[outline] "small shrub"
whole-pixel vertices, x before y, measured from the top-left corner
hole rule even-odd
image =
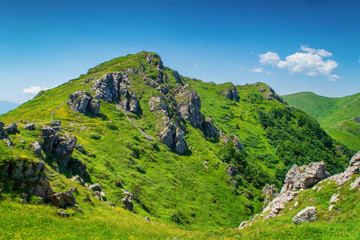
[[[91,133],[90,135],[90,139],[91,138],[95,140],[98,140],[102,137],[97,133]]]
[[[118,127],[113,123],[108,122],[105,124],[106,128],[108,128],[110,130],[117,131],[118,129]]]
[[[139,164],[134,167],[136,168],[138,172],[142,173],[146,173],[146,171],[144,167],[145,166],[143,166]]]

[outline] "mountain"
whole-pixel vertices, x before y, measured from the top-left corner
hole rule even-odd
[[[223,237],[241,222],[262,211],[264,196],[262,190],[266,183],[281,187],[286,174],[293,164],[302,165],[323,161],[331,174],[342,172],[347,164],[350,154],[346,147],[338,144],[324,131],[314,119],[301,110],[289,107],[272,88],[263,83],[235,86],[231,83],[217,84],[183,76],[176,71],[164,66],[161,59],[156,53],[141,52],[111,60],[98,65],[79,77],[52,89],[41,92],[34,98],[10,112],[0,116],[0,168],[1,209],[0,229],[5,238],[18,234],[22,237],[43,238],[49,237],[82,238],[88,237],[113,239],[126,238],[157,238],[162,239],[178,237],[200,239]]]
[[[359,116],[360,108],[360,93],[349,96],[338,98],[332,98],[320,96],[310,92],[304,92],[283,96],[283,98],[292,106],[299,108],[313,116],[327,132],[331,136],[336,140],[346,145],[354,151],[357,151],[360,144],[360,114]]]
[[[6,113],[11,110],[14,109],[19,106],[19,104],[11,102],[5,101],[0,101],[0,114],[2,114]]]

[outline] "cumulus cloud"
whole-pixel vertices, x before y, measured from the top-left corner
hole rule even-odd
[[[301,46],[301,50],[304,52],[297,52],[291,55],[287,56],[284,60],[280,60],[280,58],[277,53],[272,52],[268,52],[264,54],[259,54],[259,62],[263,64],[269,64],[277,67],[281,69],[287,69],[289,73],[301,73],[310,76],[318,76],[320,75],[327,76],[329,80],[334,81],[341,78],[337,75],[331,73],[338,67],[338,63],[335,61],[330,59],[324,60],[324,58],[332,56],[333,54],[323,49],[316,49],[305,46]]]
[[[47,90],[47,88],[38,86],[30,86],[30,87],[23,89],[23,93],[31,95],[34,95],[38,93],[43,90]]]
[[[328,57],[332,56],[332,53],[329,52],[323,49],[316,49],[305,46],[302,45],[301,48],[304,52],[313,53],[311,54],[316,54],[323,57]]]
[[[258,61],[263,64],[269,64],[274,65],[278,64],[278,63],[280,60],[280,58],[278,54],[274,52],[268,52],[264,54],[260,54],[259,57],[260,60]]]

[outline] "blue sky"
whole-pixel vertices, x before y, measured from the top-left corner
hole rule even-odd
[[[261,81],[267,83],[280,94],[285,94],[303,91],[312,91],[321,95],[336,97],[343,96],[360,92],[360,33],[359,29],[360,17],[360,2],[347,0],[339,1],[324,0],[224,1],[125,1],[65,0],[59,1],[37,0],[29,1],[21,0],[0,0],[0,100],[22,102],[33,97],[37,89],[54,87],[78,76],[97,64],[116,57],[145,50],[157,52],[162,58],[165,65],[177,70],[183,75],[220,83],[230,81],[239,85]]]

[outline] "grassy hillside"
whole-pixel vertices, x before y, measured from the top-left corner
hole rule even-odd
[[[163,127],[159,123],[159,116],[150,110],[149,103],[151,97],[159,96],[159,91],[144,83],[144,75],[130,71],[126,72],[142,109],[138,114],[119,111],[114,104],[103,102],[98,116],[86,115],[72,111],[66,102],[71,94],[77,90],[93,92],[94,81],[107,73],[122,71],[130,68],[145,72],[153,81],[158,77],[161,58],[152,53],[143,52],[114,59],[90,69],[87,73],[60,86],[40,93],[36,97],[10,112],[0,116],[0,120],[8,124],[16,122],[20,132],[10,135],[14,147],[8,148],[2,140],[0,147],[0,162],[19,161],[42,161],[30,147],[34,141],[43,142],[41,126],[55,120],[61,120],[62,133],[74,134],[85,151],[75,149],[72,157],[86,164],[88,175],[84,177],[87,183],[101,183],[106,199],[117,206],[114,210],[95,198],[89,189],[78,186],[80,190],[76,197],[84,213],[68,210],[74,215],[65,220],[55,216],[56,208],[42,204],[36,205],[31,201],[24,206],[19,203],[22,190],[0,182],[0,188],[5,192],[2,199],[1,216],[13,211],[18,214],[18,218],[8,217],[6,221],[12,221],[13,225],[3,226],[2,234],[15,234],[18,225],[22,225],[24,230],[21,234],[30,234],[35,238],[47,236],[44,231],[60,224],[59,237],[70,238],[76,234],[84,234],[91,230],[100,239],[103,235],[98,232],[105,228],[109,238],[129,238],[133,232],[140,240],[144,235],[150,238],[166,238],[174,236],[197,239],[201,237],[217,236],[219,229],[231,229],[237,227],[240,222],[261,211],[263,198],[261,190],[265,184],[270,183],[280,186],[288,169],[295,163],[301,165],[316,161],[324,161],[331,173],[341,172],[350,155],[344,146],[342,151],[335,151],[339,146],[322,130],[317,122],[300,110],[294,109],[283,103],[270,87],[262,83],[240,86],[235,86],[240,96],[239,101],[226,99],[225,93],[234,86],[228,83],[218,85],[176,75],[175,71],[165,67],[161,71],[166,80],[162,85],[167,85],[174,90],[187,83],[200,95],[202,115],[213,119],[215,125],[224,137],[218,140],[205,137],[201,130],[182,120],[187,129],[185,137],[189,150],[183,155],[176,154],[157,138]],[[51,185],[55,191],[65,191],[77,184],[69,180],[78,171],[63,168],[56,157],[45,154],[45,161]],[[123,212],[121,200],[124,196],[122,188],[133,193],[134,213]],[[230,134],[237,136],[245,149],[237,153],[232,143],[225,144],[224,138]],[[24,121],[36,123],[35,131],[23,130]],[[143,137],[133,123],[155,139],[150,141]],[[43,231],[29,230],[43,222],[47,224]],[[238,174],[228,175],[228,166],[233,166]],[[141,221],[147,215],[155,223],[148,224]],[[156,56],[152,63],[147,62],[148,56]],[[186,230],[197,230],[190,233]]]
[[[355,118],[360,116],[360,93],[340,98],[332,98],[320,96],[310,92],[305,92],[282,96],[290,105],[301,109],[313,116],[328,133],[336,140],[345,144],[354,151],[357,151],[360,144],[360,123],[353,120]]]

